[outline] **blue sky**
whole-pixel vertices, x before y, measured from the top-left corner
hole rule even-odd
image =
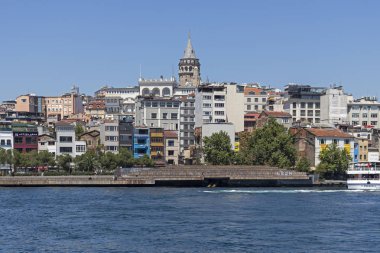
[[[80,85],[81,91],[90,94],[105,84],[120,87],[136,85],[141,64],[144,78],[157,78],[161,75],[171,76],[173,68],[176,75],[177,64],[186,45],[187,33],[191,30],[193,45],[197,55],[200,59],[202,78],[214,81],[255,82],[281,88],[289,82],[326,86],[333,84],[343,84],[346,90],[356,96],[379,95],[378,88],[380,84],[380,14],[380,1],[289,0],[235,1],[204,1],[200,0],[182,1],[72,0],[23,0],[0,0],[0,100],[13,99],[18,95],[32,92],[41,95],[58,95],[69,90],[73,84]]]

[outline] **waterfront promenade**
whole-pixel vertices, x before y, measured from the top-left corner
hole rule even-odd
[[[114,176],[100,176],[95,175],[81,176],[10,176],[0,177],[0,186],[179,186],[228,187],[235,187],[239,186],[243,187],[254,186],[309,186],[313,184],[306,173],[263,166],[173,166],[173,167],[142,169],[137,168],[129,169],[122,169],[116,172]]]

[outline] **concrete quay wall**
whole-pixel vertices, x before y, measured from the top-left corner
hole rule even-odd
[[[174,186],[179,187],[183,186],[218,187],[239,187],[262,186],[309,186],[313,184],[306,173],[263,166],[172,166],[174,167],[157,168],[138,170],[131,170],[123,173],[119,171],[116,176],[30,176],[0,177],[0,186]]]

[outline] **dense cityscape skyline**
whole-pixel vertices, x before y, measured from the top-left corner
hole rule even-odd
[[[187,3],[145,1],[132,3],[121,1],[98,1],[32,2],[22,1],[16,2],[2,1],[0,11],[0,33],[3,39],[0,43],[0,82],[2,87],[12,87],[1,92],[0,100],[14,99],[20,94],[33,93],[41,95],[60,95],[74,84],[79,86],[84,93],[91,94],[103,85],[122,87],[137,85],[141,65],[144,78],[177,76],[177,65],[186,44],[187,32],[191,30],[193,44],[202,65],[202,79],[219,82],[232,81],[240,83],[255,82],[280,88],[289,83],[308,84],[318,86],[343,85],[346,91],[357,96],[377,96],[376,86],[380,81],[380,75],[376,71],[380,64],[379,35],[374,32],[380,20],[376,12],[380,4],[375,1],[358,2],[354,1],[327,1],[315,2],[289,1],[285,3],[273,1],[265,2],[244,1],[239,4],[221,2],[217,7],[212,3],[192,2],[191,6]],[[189,12],[186,8],[197,10]]]

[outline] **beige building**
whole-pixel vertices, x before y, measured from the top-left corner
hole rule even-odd
[[[226,86],[226,106],[227,122],[229,122],[233,123],[235,127],[235,131],[238,132],[244,131],[244,87],[240,85],[233,84],[229,84],[227,85]]]
[[[176,131],[165,130],[164,132],[165,152],[165,158],[166,162],[170,165],[178,165],[179,149],[180,147],[178,137],[178,132]]]
[[[59,116],[62,119],[69,118],[74,115],[81,113],[84,113],[84,109],[83,105],[82,98],[77,90],[72,90],[71,93],[67,93],[61,96],[45,97],[46,113],[47,118]]]
[[[357,138],[358,148],[358,155],[359,153],[358,160],[360,162],[367,162],[368,160],[368,148],[369,144],[368,139],[364,138]]]
[[[42,96],[38,96],[33,94],[25,94],[27,95],[22,95],[16,98],[15,111],[18,112],[23,112],[37,114],[44,114],[45,112],[45,106],[44,99]]]

